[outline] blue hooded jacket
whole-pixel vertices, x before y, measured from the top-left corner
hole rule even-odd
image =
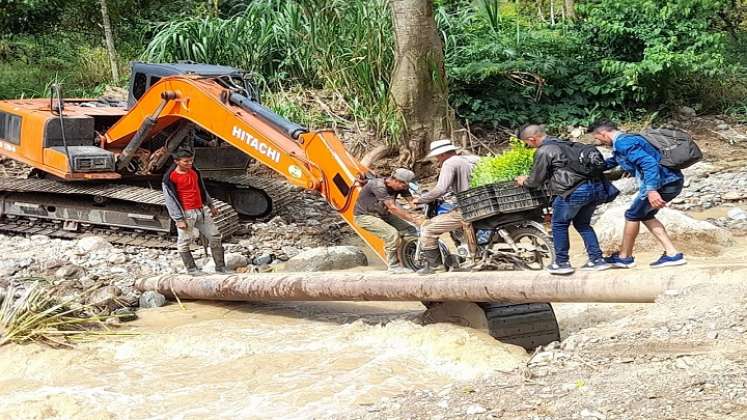
[[[607,170],[619,165],[622,169],[636,177],[640,187],[640,197],[645,198],[648,192],[657,190],[664,186],[685,178],[679,169],[673,169],[660,165],[661,153],[641,135],[623,133],[616,138],[613,143],[613,156],[605,161]]]

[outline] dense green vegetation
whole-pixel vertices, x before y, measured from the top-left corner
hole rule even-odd
[[[436,17],[443,34],[451,104],[459,117],[473,125],[513,127],[529,121],[543,121],[554,127],[583,124],[600,115],[628,118],[685,103],[703,112],[729,112],[747,119],[747,63],[744,4],[737,0],[586,0],[577,3],[575,19],[562,17],[560,0],[435,0]],[[330,91],[346,109],[344,117],[381,136],[397,136],[399,121],[388,100],[390,74],[393,64],[393,38],[387,0],[180,0],[166,3],[153,0],[108,1],[121,67],[126,70],[128,60],[190,60],[232,65],[246,69],[263,88],[267,101],[280,112],[304,123],[322,125],[330,123],[330,115],[310,115],[286,93],[309,88]],[[44,95],[51,80],[63,80],[68,95],[96,95],[111,78],[100,23],[100,13],[97,0],[0,0],[0,98]],[[125,85],[127,72],[115,83]],[[551,1],[556,11],[552,17],[548,11]]]

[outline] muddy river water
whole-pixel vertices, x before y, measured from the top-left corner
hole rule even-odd
[[[416,321],[423,308],[418,303],[318,303],[230,304],[189,302],[182,308],[175,304],[156,309],[139,311],[141,318],[128,326],[136,335],[85,343],[72,350],[56,350],[34,345],[0,347],[0,418],[64,418],[87,419],[116,418],[304,418],[343,415],[351,407],[376,402],[382,398],[413,389],[435,389],[514,368],[528,358],[523,349],[499,343],[479,331],[441,324],[422,326]]]

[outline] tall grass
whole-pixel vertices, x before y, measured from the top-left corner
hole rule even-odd
[[[348,112],[359,124],[383,137],[397,138],[400,129],[399,116],[389,101],[390,74],[393,66],[393,35],[387,0],[257,0],[250,3],[241,13],[226,19],[215,17],[193,18],[163,25],[146,48],[143,58],[155,61],[188,60],[239,67],[263,79],[266,86],[301,84],[305,86],[328,89],[340,95],[347,102]]]
[[[11,285],[0,301],[0,346],[10,343],[22,344],[32,342],[37,342],[56,347],[63,346],[70,346],[76,342],[99,336],[121,335],[110,330],[104,321],[109,317],[92,315],[94,308],[76,302],[82,300],[80,296],[73,296],[64,300],[58,299],[50,289],[37,282],[18,295]]]

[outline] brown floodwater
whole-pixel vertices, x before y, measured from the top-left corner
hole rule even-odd
[[[44,419],[49,418],[98,419],[107,418],[303,418],[343,415],[353,406],[364,405],[413,389],[434,389],[513,369],[528,358],[523,349],[499,343],[482,332],[450,325],[419,325],[417,318],[423,309],[418,303],[207,303],[187,302],[184,309],[176,305],[138,312],[142,318],[119,330],[134,332],[135,336],[100,339],[71,349],[56,350],[36,345],[0,347],[0,418]]]

